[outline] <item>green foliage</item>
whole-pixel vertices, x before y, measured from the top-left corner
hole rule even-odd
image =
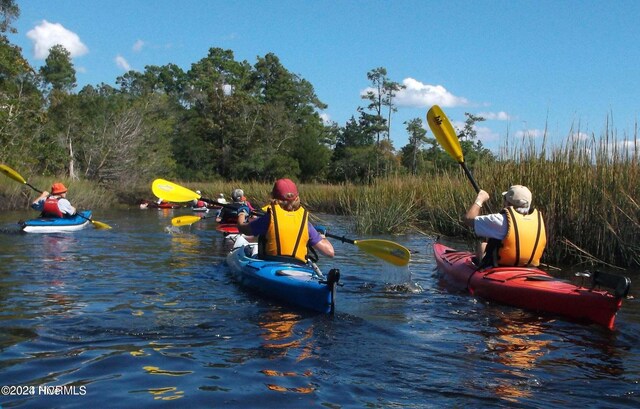
[[[19,18],[20,12],[19,8],[14,0],[0,0],[0,33],[10,32],[15,34],[16,30],[12,25],[12,20]]]
[[[355,183],[367,183],[372,177],[375,165],[376,149],[374,145],[369,146],[353,147],[336,147],[330,168],[328,179],[335,182],[348,181]]]
[[[10,44],[5,36],[0,35],[0,99],[2,103],[0,114],[0,162],[16,165],[21,163],[24,168],[32,168],[37,166],[40,160],[31,156],[33,148],[41,143],[38,139],[37,132],[45,120],[42,108],[44,104],[44,99],[38,87],[38,80],[33,69],[22,56],[20,48]]]
[[[292,150],[292,155],[297,161],[300,171],[299,177],[302,182],[307,182],[311,181],[324,180],[331,156],[331,151],[328,147],[321,143],[321,138],[318,134],[323,129],[315,129],[304,133],[298,139]]]
[[[70,92],[76,85],[76,81],[75,70],[71,61],[70,53],[61,45],[55,45],[49,50],[49,54],[45,61],[45,65],[41,67],[40,72],[45,82],[49,84],[54,91]]]

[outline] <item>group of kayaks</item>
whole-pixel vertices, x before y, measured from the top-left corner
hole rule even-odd
[[[540,269],[531,267],[493,267],[481,269],[473,262],[473,253],[452,249],[439,242],[432,245],[438,268],[448,288],[457,291],[464,291],[483,299],[536,312],[557,315],[576,321],[594,323],[610,329],[614,328],[615,317],[630,289],[630,282],[628,278],[601,272],[582,273],[589,282],[578,285],[552,276]],[[219,230],[235,239],[234,247],[225,260],[235,277],[240,283],[265,295],[299,307],[321,312],[330,312],[334,309],[336,287],[339,281],[339,270],[333,269],[325,277],[313,263],[305,264],[275,261],[267,261],[256,258],[256,244],[247,242],[231,225]]]
[[[474,262],[472,253],[453,249],[440,243],[434,243],[433,249],[437,266],[446,284],[450,289],[467,291],[471,294],[483,299],[536,312],[553,314],[575,320],[595,323],[610,329],[614,327],[615,317],[630,289],[630,282],[628,278],[601,272],[588,273],[589,283],[578,285],[553,277],[541,269],[530,267],[495,267],[480,269]],[[323,313],[334,311],[336,288],[340,279],[339,269],[332,269],[325,276],[313,262],[299,263],[288,260],[261,260],[256,257],[257,244],[248,242],[237,230],[236,225],[219,225],[217,229],[235,242],[225,261],[240,284],[287,304]],[[20,222],[24,233],[60,233],[76,231],[85,228],[91,221],[92,211],[85,210],[72,217],[58,218],[38,218]]]
[[[464,290],[477,297],[536,312],[549,313],[577,320],[592,322],[613,329],[616,315],[631,285],[628,278],[600,272],[590,273],[589,285],[577,285],[553,277],[543,270],[530,267],[496,267],[481,269],[473,262],[473,253],[455,250],[437,242],[433,247],[436,263],[447,285],[454,290]],[[340,276],[339,270],[333,269],[325,276],[313,262],[303,264],[290,261],[262,260],[255,257],[257,250],[255,243],[250,243],[240,235],[235,225],[220,225],[217,230],[222,232],[234,240],[234,246],[226,260],[230,269],[241,284],[258,291],[267,296],[295,306],[324,313],[332,312],[335,307],[335,294]],[[20,222],[23,231],[29,233],[61,233],[81,230],[90,223],[92,214],[88,209],[72,217],[58,218],[37,218]]]
[[[164,201],[159,203],[155,201],[151,201],[143,199],[138,202],[141,209],[177,209],[185,207],[185,206],[177,203],[169,202]],[[212,209],[220,209],[222,206],[210,205],[205,205],[199,206],[186,206],[191,207],[192,210],[196,212],[207,212]]]

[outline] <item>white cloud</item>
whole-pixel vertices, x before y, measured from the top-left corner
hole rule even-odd
[[[320,117],[324,125],[330,125],[332,122],[329,114],[325,113],[320,113]]]
[[[469,105],[469,101],[465,98],[456,96],[451,93],[444,87],[440,85],[435,85],[425,84],[412,78],[406,78],[401,82],[406,88],[397,92],[395,102],[398,106],[415,107],[420,108],[429,107],[435,104],[445,107],[452,107]]]
[[[125,71],[127,71],[131,70],[131,68],[129,64],[125,58],[120,55],[117,55],[115,59],[116,64],[117,66]]]
[[[474,115],[482,117],[487,120],[494,120],[507,121],[511,119],[510,115],[503,111],[499,111],[501,112],[481,112]]]
[[[617,158],[621,156],[626,157],[630,159],[639,153],[639,149],[638,145],[635,140],[623,140],[625,141],[620,141],[616,143],[616,149],[614,152],[618,152]]]
[[[142,40],[138,39],[134,44],[132,47],[132,51],[135,52],[141,52],[143,47],[147,44]]]
[[[487,127],[482,126],[478,126],[476,122],[473,128],[475,129],[477,139],[483,142],[491,142],[500,140],[500,135],[491,129]],[[453,121],[452,124],[457,134],[466,126],[465,122]]]
[[[46,59],[49,53],[50,48],[56,45],[62,45],[70,54],[72,58],[84,55],[89,51],[86,45],[82,42],[77,34],[67,29],[59,23],[53,23],[43,20],[40,24],[36,26],[25,35],[32,41],[34,48],[34,57],[37,59]]]
[[[475,126],[476,134],[478,139],[484,142],[488,142],[499,141],[500,137],[500,135],[491,129],[487,127],[483,127]]]

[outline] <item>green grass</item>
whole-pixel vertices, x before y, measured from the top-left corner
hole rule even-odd
[[[537,147],[527,139],[517,142],[509,141],[510,148],[503,150],[499,161],[477,165],[472,171],[479,186],[491,194],[490,209],[497,212],[501,202],[500,193],[513,184],[523,184],[531,189],[535,206],[543,212],[546,223],[548,242],[543,262],[550,264],[606,264],[624,267],[640,267],[640,174],[638,137],[634,137],[625,149],[609,132],[600,138],[570,139],[560,148]],[[475,235],[460,220],[477,195],[462,170],[415,177],[406,175],[390,177],[371,185],[342,184],[338,185],[309,184],[299,185],[302,202],[310,211],[351,216],[357,234],[397,234],[421,232],[473,240]],[[133,205],[140,199],[154,199],[150,184],[105,188],[89,182],[60,179],[69,189],[69,198],[76,207],[95,209],[112,207],[117,204]],[[239,186],[254,205],[261,206],[268,202],[272,184],[252,182],[224,182],[196,183],[173,181],[192,190],[201,190],[204,197],[215,198],[221,191],[229,198],[232,190]],[[0,202],[3,210],[27,208],[37,194],[26,186],[5,177],[0,177]],[[41,189],[50,189],[51,178],[35,177],[28,182]]]

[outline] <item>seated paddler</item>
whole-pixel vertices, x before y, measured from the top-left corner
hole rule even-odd
[[[285,259],[294,259],[303,263],[307,261],[308,253],[308,245],[328,257],[334,257],[334,249],[331,243],[323,236],[317,230],[309,221],[309,212],[301,205],[297,187],[294,182],[289,179],[280,179],[275,182],[272,190],[270,203],[266,206],[265,214],[247,223],[245,213],[238,215],[238,226],[239,232],[248,235],[258,236],[258,257],[262,259],[280,260]]]
[[[479,191],[475,200],[464,215],[464,223],[473,228],[476,235],[488,240],[479,244],[477,251],[477,258],[480,262],[480,267],[499,266],[538,266],[546,245],[546,234],[544,221],[541,212],[532,207],[532,193],[527,187],[520,185],[512,185],[508,191],[502,193],[503,199],[503,209],[498,213],[480,215],[484,205],[490,198],[489,194],[483,190]]]
[[[51,192],[44,191],[31,205],[33,209],[41,212],[41,217],[54,218],[70,217],[76,214],[76,210],[66,197],[67,189],[63,183],[57,182],[51,186]]]

